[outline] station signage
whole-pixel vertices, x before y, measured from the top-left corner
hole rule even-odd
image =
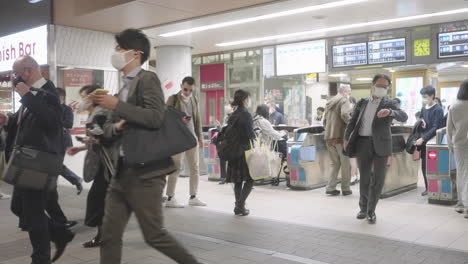
[[[438,39],[439,58],[444,58],[459,57],[468,56],[468,30],[464,31],[441,33],[439,34]]]
[[[33,57],[40,65],[48,64],[47,55],[48,50],[47,47],[47,24],[39,27],[2,37],[0,39],[0,72],[11,71],[14,61],[22,56],[29,55]]]
[[[359,43],[344,45],[337,45],[332,47],[333,56],[333,67],[343,67],[352,66],[367,65],[368,61],[367,52],[367,43],[363,42],[364,43]]]
[[[378,64],[400,62],[406,62],[406,38],[399,38],[397,39],[393,39],[374,41],[368,42],[368,56],[369,64]]]
[[[326,44],[325,40],[319,40],[317,41],[312,41],[290,44],[278,45],[276,49],[276,72],[278,76],[301,74],[318,73],[326,72]]]

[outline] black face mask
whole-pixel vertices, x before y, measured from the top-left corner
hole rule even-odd
[[[21,76],[17,76],[13,81],[13,86],[16,87],[19,83],[24,82],[22,83],[26,83]]]

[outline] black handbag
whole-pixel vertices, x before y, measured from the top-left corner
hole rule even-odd
[[[21,129],[21,121],[18,127],[13,150],[3,175],[3,180],[8,183],[18,188],[32,190],[44,191],[53,189],[56,185],[58,175],[61,173],[63,165],[63,155],[43,151],[27,146],[21,146],[17,145],[18,136]]]
[[[135,125],[126,127],[123,131],[123,135],[122,144],[125,155],[124,160],[125,164],[131,167],[155,163],[171,157],[172,156],[184,152],[197,146],[197,140],[187,126],[183,119],[186,114],[171,107],[167,107],[164,118],[159,129],[150,129]]]
[[[406,142],[405,148],[407,153],[412,154],[415,152],[416,148],[416,142],[421,136],[422,125],[422,121],[417,121],[415,124],[415,125],[412,132],[408,138]]]

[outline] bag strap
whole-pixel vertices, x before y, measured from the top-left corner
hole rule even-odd
[[[173,96],[174,98],[172,107],[175,108],[176,104],[178,101],[178,94],[174,94]]]
[[[21,131],[22,124],[24,121],[24,116],[25,107],[22,105],[19,110],[18,112],[19,116],[17,117],[18,119],[20,115],[21,117],[21,119],[19,120],[17,129],[14,142],[13,144],[13,148],[16,147],[20,131]],[[20,113],[21,110],[21,115]]]

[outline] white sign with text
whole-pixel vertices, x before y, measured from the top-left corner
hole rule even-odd
[[[47,47],[47,25],[46,25],[2,37],[0,39],[0,72],[11,71],[13,64],[17,58],[27,55],[31,56],[41,65],[48,64],[47,55],[48,50]]]

